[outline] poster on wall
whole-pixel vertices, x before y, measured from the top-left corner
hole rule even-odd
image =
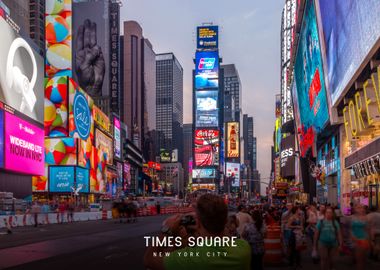
[[[0,16],[0,31],[1,35],[0,50],[0,101],[1,101],[40,123],[44,123],[44,62],[42,57],[33,48],[33,42],[20,37],[4,19]]]
[[[295,68],[296,93],[298,102],[298,108],[297,108],[300,118],[299,133],[310,134],[306,136],[302,136],[301,140],[310,136],[315,137],[316,134],[320,133],[327,123],[329,119],[328,105],[327,101],[321,51],[318,35],[317,25],[313,1],[307,0],[306,2],[305,11],[300,34],[300,41],[296,57]],[[305,154],[305,152],[300,154]]]
[[[201,26],[197,27],[197,49],[202,49],[202,50],[206,49],[213,50],[218,49],[218,26],[214,25],[210,25],[212,26]]]
[[[240,164],[238,163],[233,163],[227,162],[226,165],[226,175],[227,177],[231,177],[230,183],[232,187],[239,187],[240,185]]]
[[[195,166],[219,166],[219,130],[205,129],[196,129],[194,135],[194,150]]]
[[[196,63],[195,72],[195,88],[198,90],[212,88],[218,88],[219,84],[219,58],[218,51],[209,51],[205,52],[196,52],[195,59]]]
[[[115,157],[119,159],[121,159],[121,133],[120,128],[121,128],[120,124],[120,120],[116,117],[114,117],[114,141]]]
[[[331,97],[332,105],[336,105],[343,92],[353,77],[359,70],[367,57],[378,41],[380,34],[380,18],[378,15],[380,12],[380,2],[377,0],[347,0],[343,1],[337,0],[318,0],[317,3],[321,25],[320,30],[325,50],[325,74],[327,79],[329,92]]]
[[[9,112],[5,112],[5,158],[5,169],[12,171],[17,172],[39,176],[44,175],[44,130],[36,124],[32,123],[32,120],[29,121],[25,120],[18,116]]]
[[[73,77],[82,89],[92,97],[100,97],[103,95],[109,96],[109,51],[109,19],[108,15],[109,9],[109,1],[92,1],[90,2],[74,2],[73,5],[72,23],[73,27],[73,49],[74,53],[73,64]]]
[[[74,182],[75,170],[74,166],[49,166],[49,192],[72,192],[72,187],[74,187]]]
[[[218,127],[219,122],[218,119],[219,110],[218,109],[218,91],[198,91],[195,93],[196,97],[196,127]]]
[[[240,153],[239,154],[240,144],[240,137],[239,126],[239,122],[228,122],[227,125],[227,157],[230,158],[238,158]]]
[[[109,136],[104,133],[98,129],[96,129],[95,132],[95,148],[97,149],[98,155],[98,160],[102,162],[105,160],[106,164],[112,165],[113,163],[113,142],[112,137]]]

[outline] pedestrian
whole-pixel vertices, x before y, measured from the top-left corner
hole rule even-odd
[[[324,219],[325,209],[326,211],[326,206],[323,204],[322,203],[319,207],[319,209],[317,213],[318,222],[319,221]]]
[[[156,211],[159,216],[160,214],[161,206],[159,201],[156,201]]]
[[[293,204],[289,202],[286,205],[286,207],[282,215],[281,216],[281,232],[283,244],[284,253],[289,257],[290,257],[289,242],[291,234],[291,230],[288,227],[288,221],[291,215],[291,209],[293,208]]]
[[[253,222],[252,218],[249,214],[245,212],[245,208],[241,203],[238,207],[238,212],[236,215],[237,220],[238,218],[239,224],[237,230],[238,234],[241,236],[243,232],[244,228],[246,224],[251,223]]]
[[[63,201],[62,200],[58,207],[59,214],[60,220],[61,221],[57,221],[62,224],[63,224],[66,211],[66,203]]]
[[[253,222],[246,225],[243,231],[242,238],[246,240],[250,244],[251,248],[251,270],[263,270],[263,257],[265,252],[264,241],[266,230],[266,226],[259,210],[255,210],[252,215]]]
[[[298,206],[294,206],[291,211],[291,215],[288,221],[287,227],[289,228],[291,232],[289,242],[290,255],[289,262],[290,260],[290,265],[294,265],[296,270],[297,269],[302,268],[301,265],[301,243],[303,235],[303,231],[304,225],[302,217],[301,211]]]
[[[228,218],[226,226],[226,235],[230,236],[230,237],[234,236],[239,237],[239,235],[237,231],[238,225],[239,227],[239,222],[236,216],[237,215],[229,215]]]
[[[339,223],[335,219],[333,210],[331,207],[327,207],[325,211],[324,219],[320,220],[317,224],[315,233],[314,240],[313,252],[312,257],[314,257],[318,250],[318,252],[320,259],[321,270],[330,270],[334,269],[333,265],[334,259],[337,254],[337,250],[338,246],[342,247],[343,242]]]
[[[354,249],[356,265],[356,269],[360,270],[365,269],[365,262],[367,254],[370,248],[369,238],[370,232],[368,217],[366,215],[366,211],[363,205],[357,204],[353,211],[355,211],[352,217],[351,226],[351,237],[353,241],[354,245]]]
[[[376,210],[373,206],[369,215],[368,213],[368,218],[370,226],[370,230],[371,250],[371,257],[376,260],[380,260],[380,213],[376,211]]]
[[[31,209],[31,214],[33,215],[34,221],[34,227],[37,227],[38,225],[38,217],[41,211],[41,209],[38,202],[36,201],[35,201],[32,206]]]
[[[5,226],[7,230],[7,234],[12,234],[12,229],[11,225],[8,221],[7,218],[4,218],[3,221]]]
[[[68,222],[72,223],[74,221],[73,216],[74,216],[75,206],[73,201],[70,201],[68,204],[67,209],[68,207],[67,211],[68,209],[68,217],[67,215],[68,219],[67,217]]]
[[[47,202],[45,203],[44,203],[42,207],[41,206],[41,210],[43,215],[43,221],[45,224],[49,224],[49,214],[50,208]]]
[[[309,237],[313,243],[315,231],[316,231],[316,227],[318,219],[317,216],[317,211],[315,205],[311,204],[307,211],[307,218],[306,222],[307,222],[306,232]]]

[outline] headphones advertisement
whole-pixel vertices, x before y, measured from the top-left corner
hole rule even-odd
[[[31,43],[19,36],[4,19],[0,17],[0,31],[1,35],[0,50],[0,101],[1,101],[33,119],[43,124],[44,116],[44,67],[43,58],[31,47]]]

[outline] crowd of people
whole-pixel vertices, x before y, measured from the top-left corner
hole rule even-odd
[[[190,247],[185,244],[175,247],[147,247],[144,263],[148,269],[196,269],[198,265],[201,269],[229,269],[263,269],[263,259],[266,252],[265,243],[267,228],[272,225],[279,226],[281,230],[280,238],[282,243],[284,263],[289,265],[296,269],[302,268],[302,264],[306,257],[312,257],[314,263],[319,264],[322,270],[329,269],[335,269],[334,264],[338,254],[348,256],[357,269],[365,269],[368,257],[375,260],[380,260],[380,213],[359,204],[353,205],[349,215],[343,215],[339,208],[325,204],[315,204],[307,205],[299,203],[286,203],[276,206],[266,203],[255,205],[240,204],[237,208],[237,212],[232,214],[223,199],[216,195],[208,194],[200,196],[194,206],[195,210],[192,226],[183,221],[184,216],[176,215],[167,219],[163,224],[161,239],[168,235],[177,236],[187,240],[190,234],[205,237],[212,236],[226,236],[239,238],[239,243],[236,248],[229,247],[219,248],[214,246],[200,247]],[[209,258],[205,257],[182,257],[177,254],[198,254],[203,252],[221,253],[225,252],[230,254],[226,257]],[[169,252],[171,256],[152,256],[158,252]]]

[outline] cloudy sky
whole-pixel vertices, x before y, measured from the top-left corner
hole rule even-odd
[[[284,1],[280,0],[124,0],[121,15],[121,20],[135,20],[142,26],[144,36],[150,40],[156,53],[173,52],[179,60],[184,69],[184,123],[190,123],[192,119],[191,108],[192,104],[192,88],[191,75],[194,65],[192,61],[196,45],[196,26],[204,22],[212,22],[220,26],[220,53],[224,64],[234,63],[238,69],[242,83],[243,101],[243,112],[254,117],[255,131],[258,142],[258,165],[263,181],[267,181],[270,174],[270,154],[274,122],[274,112],[275,94],[280,92],[280,36],[281,14]]]

